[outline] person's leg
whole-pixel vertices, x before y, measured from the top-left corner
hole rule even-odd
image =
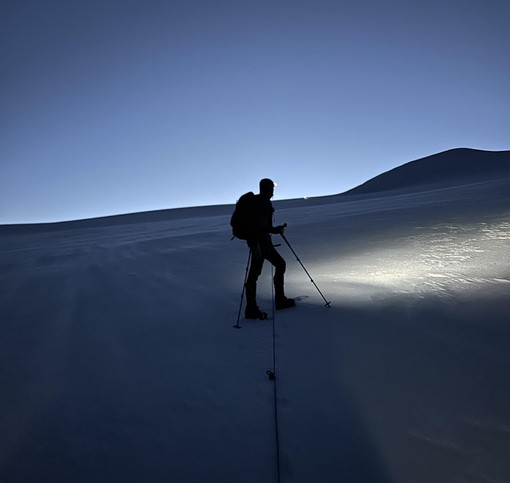
[[[258,309],[256,298],[257,281],[262,271],[264,259],[257,243],[249,247],[252,250],[251,261],[246,284],[246,309],[245,314],[252,313]]]
[[[263,246],[263,254],[265,259],[272,263],[275,269],[274,277],[275,295],[275,308],[278,310],[293,307],[295,306],[295,301],[286,297],[284,290],[284,276],[286,269],[286,263],[282,256],[277,252],[271,242]]]
[[[272,245],[266,249],[265,254],[265,259],[269,261],[273,265],[275,270],[273,279],[274,283],[275,291],[275,299],[278,300],[285,297],[284,290],[284,276],[286,269],[286,263],[282,256],[281,256]]]

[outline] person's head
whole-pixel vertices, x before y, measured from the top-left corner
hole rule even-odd
[[[270,179],[266,178],[263,179],[259,181],[259,187],[260,195],[261,195],[266,198],[269,199],[273,196],[275,183]]]

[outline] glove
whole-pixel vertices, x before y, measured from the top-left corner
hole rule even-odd
[[[274,228],[276,234],[283,234],[284,230],[287,226],[287,224],[282,224],[284,225],[279,225]]]

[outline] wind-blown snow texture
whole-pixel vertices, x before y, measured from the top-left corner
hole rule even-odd
[[[0,482],[267,482],[276,481],[276,462],[273,387],[265,372],[272,367],[272,321],[241,321],[242,330],[234,329],[247,254],[244,243],[230,240],[228,206],[142,214],[53,225],[0,227],[1,300],[0,345]],[[287,295],[300,297],[297,308],[275,314],[281,477],[283,482],[510,482],[510,367],[508,314],[510,310],[510,174],[494,176],[411,189],[405,182],[387,192],[277,203],[276,222],[288,222],[287,237],[332,305],[329,310],[287,247],[279,249],[288,261]],[[260,281],[259,303],[268,310],[271,304],[270,271],[267,266]],[[480,172],[486,153],[478,152]]]

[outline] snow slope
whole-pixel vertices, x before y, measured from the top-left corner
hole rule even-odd
[[[0,482],[272,482],[278,478],[273,385],[265,373],[273,367],[273,321],[241,321],[242,330],[234,330],[247,254],[244,243],[230,240],[229,207],[207,207],[50,225],[0,227]],[[298,308],[274,314],[280,477],[283,482],[510,482],[510,368],[508,315],[510,308],[510,177],[495,177],[458,184],[389,192],[277,203],[276,222],[288,222],[287,237],[332,306],[329,310],[287,247],[278,248],[288,261],[287,293],[299,297]],[[259,284],[259,304],[271,310],[270,269],[266,266]]]
[[[428,156],[418,160],[412,161],[373,178],[348,192],[348,194],[354,194],[371,193],[399,189],[412,188],[413,190],[424,189],[428,186],[442,186],[449,187],[455,185],[510,176],[510,151],[486,151],[463,148],[458,148]]]

